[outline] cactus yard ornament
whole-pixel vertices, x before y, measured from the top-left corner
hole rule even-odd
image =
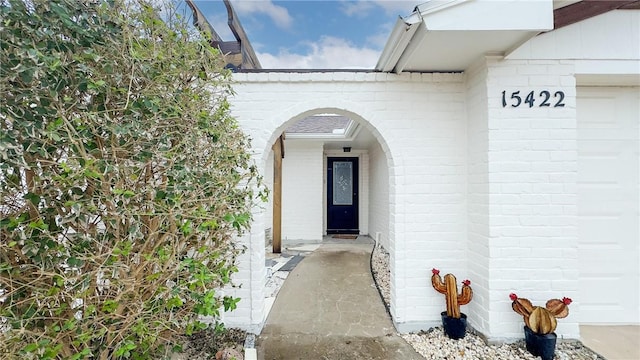
[[[432,277],[431,279],[434,289],[440,293],[445,295],[446,301],[446,312],[441,313],[444,331],[451,339],[459,339],[464,337],[466,332],[466,315],[460,312],[460,305],[465,305],[471,301],[473,294],[469,280],[462,281],[462,288],[459,295],[455,275],[449,274],[444,275],[444,282],[439,274],[439,270],[434,268],[432,271]]]
[[[520,298],[512,292],[509,296],[512,301],[512,309],[517,313],[523,316],[525,324],[524,328],[526,347],[529,352],[535,356],[540,356],[544,360],[550,360],[554,358],[554,352],[557,336],[554,332],[557,325],[557,318],[564,318],[569,314],[568,306],[573,301],[565,296],[562,300],[558,299],[552,299],[546,302],[545,307],[533,306],[529,300],[524,298]]]
[[[545,309],[539,306],[533,306],[529,300],[524,298],[518,298],[516,294],[512,293],[509,298],[513,301],[512,307],[515,312],[523,316],[526,325],[535,333],[543,335],[551,333],[555,331],[557,324],[557,319],[566,317],[569,313],[568,306],[573,301],[565,296],[562,300],[558,299],[552,299],[547,301]]]
[[[455,276],[451,274],[446,274],[443,281],[439,274],[439,270],[434,268],[432,271],[432,284],[435,290],[442,294],[444,294],[446,298],[447,316],[458,319],[460,316],[460,305],[466,305],[471,301],[473,294],[469,280],[465,280],[462,282],[463,286],[460,294],[457,293],[457,285]]]

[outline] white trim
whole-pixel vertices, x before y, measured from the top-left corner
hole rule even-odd
[[[412,37],[411,42],[407,44],[404,51],[398,60],[397,60],[394,72],[398,74],[402,72],[408,63],[411,59],[414,53],[421,45],[423,41],[427,35],[427,31],[425,23],[420,23],[419,27],[422,28],[420,32]],[[418,26],[415,27],[417,32]]]
[[[632,60],[592,60],[575,60],[575,73],[585,75],[596,75],[600,74],[615,75],[620,75],[631,74],[640,75],[640,60],[636,59]]]
[[[418,27],[417,25],[422,24],[422,18],[420,14],[416,12],[404,19],[399,17],[395,24],[391,34],[385,45],[381,55],[374,69],[383,72],[388,72],[394,69],[399,59],[403,54],[407,46],[411,41]]]
[[[577,86],[603,86],[608,87],[612,86],[623,87],[636,87],[640,86],[640,74],[623,74],[619,75],[603,74],[576,74],[575,77]]]
[[[470,0],[442,0],[436,1],[432,0],[427,2],[420,4],[416,6],[416,10],[423,16],[429,14],[441,11],[447,8],[455,6],[464,3]]]

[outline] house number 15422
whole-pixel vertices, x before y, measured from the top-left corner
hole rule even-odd
[[[529,108],[536,106],[541,107],[565,107],[564,100],[565,95],[563,91],[555,91],[552,96],[550,91],[543,90],[536,96],[536,92],[531,91],[527,94],[523,94],[519,91],[514,91],[509,94],[505,91],[502,91],[502,106],[506,108],[509,104],[513,108],[528,105]]]

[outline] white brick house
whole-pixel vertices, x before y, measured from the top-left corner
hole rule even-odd
[[[592,10],[582,1],[474,1],[429,2],[417,7],[411,15],[399,20],[374,71],[298,71],[266,70],[235,73],[233,114],[251,138],[256,161],[267,180],[273,176],[273,144],[290,126],[315,114],[337,114],[351,119],[353,127],[343,135],[287,137],[283,165],[282,233],[284,239],[317,242],[328,230],[328,162],[343,157],[355,158],[358,168],[357,231],[378,239],[390,253],[392,288],[391,313],[399,332],[425,329],[439,323],[444,300],[430,286],[431,267],[470,279],[476,296],[464,309],[472,326],[492,341],[522,337],[522,318],[511,310],[509,295],[513,291],[542,305],[547,299],[566,296],[574,299],[569,317],[559,322],[557,333],[566,338],[579,338],[579,324],[640,324],[639,174],[640,102],[640,7],[637,2],[616,2],[618,8]],[[255,209],[251,232],[242,240],[249,250],[240,260],[240,271],[235,280],[243,286],[233,291],[243,299],[235,312],[226,315],[226,323],[259,332],[264,322],[265,231],[271,227],[270,204]]]

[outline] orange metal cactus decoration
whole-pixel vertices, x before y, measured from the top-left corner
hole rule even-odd
[[[545,308],[538,306],[533,306],[529,300],[524,298],[519,298],[516,294],[512,293],[509,298],[513,301],[512,307],[515,312],[523,316],[526,326],[530,328],[533,332],[541,335],[553,333],[557,325],[557,318],[564,318],[569,314],[568,306],[573,301],[565,296],[562,300],[558,299],[552,299],[547,302]]]
[[[433,288],[440,293],[446,295],[446,307],[447,316],[458,319],[460,318],[460,305],[466,305],[471,301],[473,294],[469,280],[465,280],[461,283],[463,284],[460,295],[458,294],[456,280],[455,276],[451,274],[446,274],[443,281],[439,274],[439,270],[434,268],[432,271],[433,275],[431,277]]]

